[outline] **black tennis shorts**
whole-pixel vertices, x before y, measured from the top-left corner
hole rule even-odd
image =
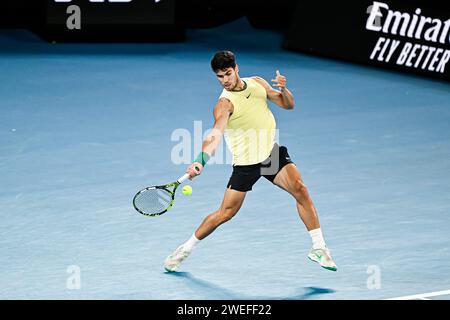
[[[252,190],[252,186],[258,181],[261,176],[273,183],[274,180],[279,171],[286,165],[293,162],[291,160],[286,147],[275,144],[269,157],[265,160],[263,162],[251,165],[234,165],[232,174],[228,183],[227,187],[235,190],[244,192]]]

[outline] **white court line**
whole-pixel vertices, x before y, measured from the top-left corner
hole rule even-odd
[[[444,295],[450,295],[450,290],[443,290],[445,291],[441,291],[426,293],[414,295],[399,297],[387,299],[385,300],[411,300],[416,299],[431,300],[429,299],[425,299],[427,298]]]

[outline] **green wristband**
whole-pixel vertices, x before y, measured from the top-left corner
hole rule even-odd
[[[210,157],[207,153],[202,151],[197,157],[194,161],[194,162],[198,162],[202,164],[203,168],[204,167],[206,163],[207,163],[210,158]]]

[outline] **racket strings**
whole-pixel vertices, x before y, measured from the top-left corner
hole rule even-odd
[[[156,189],[149,189],[141,193],[136,197],[135,202],[136,207],[140,209],[142,212],[152,214],[159,213],[167,209],[171,203],[173,199],[171,194],[167,190],[155,188]]]

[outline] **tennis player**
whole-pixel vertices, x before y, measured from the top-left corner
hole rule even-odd
[[[294,108],[294,99],[292,93],[286,88],[286,78],[277,71],[272,86],[262,78],[257,76],[244,78],[240,78],[238,66],[233,53],[229,51],[220,51],[215,54],[211,61],[211,66],[216,75],[219,82],[224,88],[214,109],[215,124],[212,131],[205,139],[202,146],[202,151],[187,169],[191,179],[201,174],[205,165],[218,146],[223,135],[233,156],[233,171],[226,188],[223,200],[219,208],[207,216],[192,236],[175,250],[165,261],[164,268],[170,272],[176,271],[184,259],[191,253],[198,243],[209,235],[219,226],[234,217],[241,207],[248,191],[252,190],[252,186],[262,177],[291,194],[295,198],[298,212],[312,239],[312,246],[307,258],[319,263],[325,269],[337,271],[337,267],[333,260],[324,240],[316,210],[307,188],[296,166],[292,161],[285,146],[279,146],[275,141],[275,135],[276,123],[273,115],[267,104],[268,99],[283,109],[290,110]]]

